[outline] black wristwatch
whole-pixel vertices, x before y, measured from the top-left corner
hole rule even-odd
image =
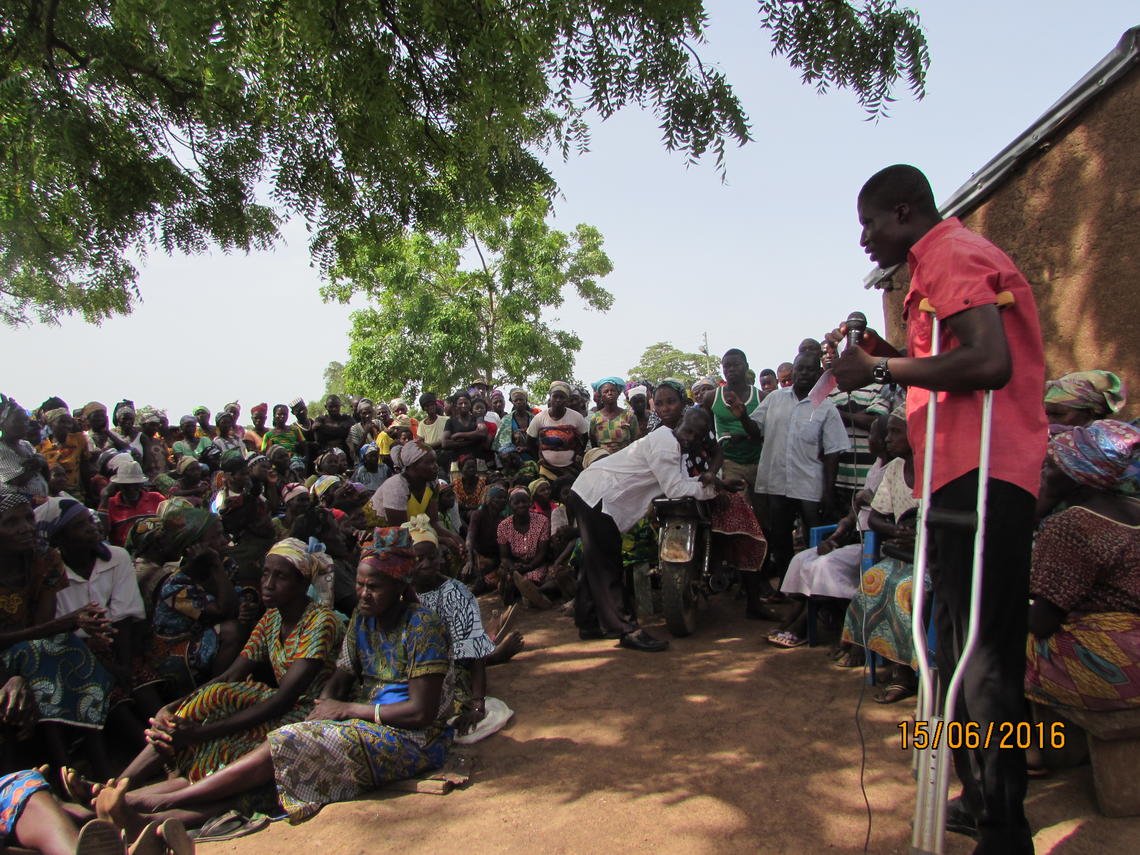
[[[892,383],[893,379],[888,367],[889,358],[885,357],[880,360],[874,367],[872,373],[873,379],[875,383],[886,385]]]

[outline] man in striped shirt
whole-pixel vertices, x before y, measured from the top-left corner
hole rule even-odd
[[[881,384],[873,383],[850,392],[844,392],[837,389],[828,395],[828,400],[836,406],[851,443],[851,450],[840,453],[836,483],[836,491],[839,507],[844,509],[849,508],[854,494],[862,489],[868,472],[876,459],[869,449],[869,429],[875,419],[889,412]]]

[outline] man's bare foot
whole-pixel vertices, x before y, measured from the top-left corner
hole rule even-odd
[[[508,661],[523,650],[525,646],[525,640],[522,634],[517,631],[512,632],[498,644],[492,653],[488,658],[488,664],[501,664]]]
[[[110,821],[122,830],[127,841],[134,841],[139,835],[147,824],[142,815],[127,802],[127,790],[129,786],[129,778],[109,780],[105,785],[93,787],[94,795],[93,805],[98,818]]]

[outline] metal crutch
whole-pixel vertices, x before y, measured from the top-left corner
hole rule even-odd
[[[931,390],[928,402],[923,465],[923,477],[916,543],[916,555],[912,580],[912,637],[919,665],[919,691],[915,720],[928,722],[928,740],[925,749],[914,749],[917,786],[911,852],[917,855],[940,855],[944,852],[946,808],[950,770],[952,763],[947,726],[954,718],[954,711],[966,670],[976,646],[981,603],[982,568],[990,459],[993,390],[985,390],[980,437],[978,494],[975,512],[930,511],[936,418],[937,392]],[[949,680],[944,703],[939,703],[935,674],[925,645],[924,584],[927,568],[928,529],[930,525],[974,531],[974,540],[968,629],[963,649]],[[918,309],[932,315],[931,356],[940,353],[940,322],[930,301],[923,299]],[[1005,291],[997,295],[998,309],[1014,303],[1012,293]]]

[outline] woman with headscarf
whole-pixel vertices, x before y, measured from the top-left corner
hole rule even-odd
[[[552,480],[562,475],[573,474],[580,470],[579,457],[583,450],[589,427],[585,417],[576,411],[568,408],[570,385],[564,381],[554,381],[550,386],[548,408],[534,417],[527,430],[528,444],[532,455],[539,463],[540,474]]]
[[[1101,370],[1090,370],[1067,374],[1055,380],[1046,381],[1044,402],[1046,414],[1050,424],[1068,427],[1084,426],[1096,420],[1109,418],[1125,406],[1127,390],[1124,383],[1116,374]]]
[[[380,462],[380,455],[378,445],[373,442],[368,442],[359,449],[359,463],[352,473],[351,480],[364,486],[368,489],[374,491],[380,488],[391,475],[391,471],[388,466]]]
[[[394,398],[389,403],[392,420],[398,419],[402,416],[406,416],[412,433],[412,439],[419,439],[419,422],[415,418],[411,416],[407,403],[402,399],[398,398]]]
[[[332,560],[295,538],[287,538],[274,545],[266,555],[260,595],[267,610],[254,629],[237,659],[217,679],[159,711],[147,733],[148,746],[122,772],[134,788],[163,775],[165,768],[173,768],[178,776],[157,786],[158,793],[195,782],[223,768],[263,744],[269,732],[283,725],[302,721],[308,715],[335,666],[342,628],[333,611],[312,601],[307,592],[321,574],[328,572]],[[272,670],[275,686],[259,681],[254,676],[260,664]]]
[[[485,491],[483,504],[469,514],[466,538],[466,549],[467,559],[464,569],[463,578],[473,584],[473,593],[481,594],[493,589],[499,582],[498,568],[501,556],[498,541],[498,526],[506,514],[508,490],[500,484],[490,484]]]
[[[647,380],[641,379],[631,381],[625,385],[625,396],[630,409],[638,422],[639,436],[643,436],[656,426],[652,424],[652,412],[649,406],[654,394],[654,385]]]
[[[180,460],[186,457],[201,461],[207,449],[212,447],[212,438],[200,434],[197,420],[191,415],[183,415],[179,421],[179,429],[182,437],[173,443],[172,450],[176,460]]]
[[[905,403],[896,407],[888,419],[885,441],[888,453],[893,456],[872,499],[868,524],[880,537],[881,558],[862,575],[856,595],[852,598],[845,615],[841,642],[857,645],[894,663],[887,685],[873,699],[879,703],[893,703],[916,694],[917,682],[914,670],[917,666],[911,623],[911,610],[914,569],[913,561],[919,500],[914,497],[915,465],[907,434]],[[863,664],[849,654],[846,665]],[[929,590],[929,579],[923,580],[924,590]],[[795,646],[776,642],[780,646]]]
[[[515,387],[510,390],[509,397],[512,409],[503,415],[494,442],[495,450],[501,454],[505,454],[512,450],[518,452],[524,461],[532,459],[526,438],[528,428],[536,410],[531,407],[525,390]]]
[[[27,440],[29,421],[27,412],[13,399],[0,395],[0,487],[7,487],[31,497],[43,498],[49,495],[48,483],[49,469],[47,462]]]
[[[1038,509],[1041,514],[1065,502],[1068,506],[1045,519],[1035,539],[1030,584],[1033,603],[1030,608],[1025,691],[1030,699],[1047,705],[1096,711],[1140,708],[1140,428],[1119,421],[1101,420],[1054,435],[1049,442]]]
[[[487,402],[483,399],[473,399],[471,407],[472,414],[478,424],[487,434],[484,446],[478,452],[478,458],[483,461],[484,468],[493,468],[495,460],[495,453],[493,449],[493,444],[497,436],[500,420],[498,416],[488,408]]]
[[[64,470],[62,489],[74,497],[83,497],[91,472],[90,454],[85,434],[79,430],[75,421],[65,407],[43,412],[42,417],[49,430],[48,434],[41,442],[37,450],[48,463],[49,468],[59,466]]]
[[[26,736],[35,725],[51,764],[60,767],[68,761],[68,729],[85,730],[89,735],[88,748],[99,775],[110,773],[100,732],[108,716],[112,677],[97,661],[77,634],[77,630],[110,641],[110,627],[104,608],[89,602],[65,614],[57,615],[57,594],[69,584],[59,551],[37,546],[37,524],[29,498],[20,492],[0,487],[0,667],[7,679],[5,689],[11,701],[0,712],[0,722],[18,729]]]
[[[245,638],[238,620],[240,603],[232,564],[228,567],[223,557],[228,545],[221,518],[205,510],[177,504],[173,499],[161,513],[173,552],[181,556],[178,571],[168,577],[159,590],[154,613],[154,664],[174,684],[195,686],[222,673],[239,653]]]
[[[551,568],[547,563],[550,538],[550,522],[547,516],[532,510],[532,495],[526,487],[513,487],[509,493],[508,502],[511,514],[499,523],[497,537],[500,548],[500,574],[503,580],[501,589],[504,600],[508,604],[518,598],[515,589],[534,607],[547,610],[553,604],[539,589],[549,581],[553,582]]]
[[[311,818],[325,804],[353,799],[386,783],[413,776],[444,764],[453,734],[445,720],[451,709],[451,689],[454,679],[446,628],[435,612],[408,600],[415,555],[406,529],[380,529],[378,541],[356,567],[360,602],[350,621],[333,676],[329,680],[307,721],[286,725],[269,733],[266,743],[225,768],[181,790],[154,794],[127,794],[135,809],[148,813],[219,806],[238,795],[271,783],[276,785],[278,799],[292,823]]]
[[[235,432],[236,424],[233,414],[226,409],[218,413],[215,418],[216,434],[213,440],[214,445],[218,447],[224,456],[226,452],[233,451],[245,456],[246,452],[245,445]]]
[[[243,439],[248,451],[254,452],[262,450],[265,435],[268,433],[267,421],[268,417],[268,405],[265,401],[251,407],[250,412],[252,425],[244,431]]]
[[[600,401],[599,409],[590,415],[588,433],[592,446],[605,448],[611,453],[618,451],[632,443],[641,433],[639,421],[632,411],[623,409],[618,406],[618,398],[625,386],[624,380],[617,377],[606,377],[594,383],[594,389]]]
[[[393,449],[398,472],[384,482],[371,498],[371,505],[378,517],[385,520],[387,526],[401,525],[408,520],[421,514],[427,514],[440,538],[461,557],[464,552],[464,544],[461,538],[446,529],[439,521],[438,498],[437,465],[434,451],[421,441],[414,441]]]
[[[145,646],[145,609],[131,556],[125,549],[104,543],[92,512],[84,505],[72,499],[50,499],[36,509],[37,528],[44,543],[60,551],[67,585],[56,594],[57,615],[68,614],[93,602],[101,608],[114,633],[110,646],[102,639],[85,639],[93,653],[115,680],[111,703],[113,710],[119,703],[133,699],[138,710],[144,717],[152,714],[162,705],[156,687],[161,679],[145,662],[141,652]],[[140,727],[141,723],[127,712],[119,724]]]
[[[86,434],[88,445],[88,450],[93,454],[98,454],[110,448],[121,451],[126,447],[125,443],[109,429],[109,418],[106,406],[99,402],[92,401],[85,405],[82,409],[80,415],[82,422],[86,424]]]
[[[113,407],[111,420],[115,435],[123,445],[125,450],[133,451],[140,460],[146,459],[151,440],[140,431],[136,424],[137,415],[133,402],[129,400],[122,400]]]
[[[459,733],[476,724],[485,716],[487,658],[495,651],[495,645],[484,630],[479,604],[468,588],[457,580],[443,575],[437,535],[426,517],[420,515],[404,524],[411,536],[413,552],[416,560],[413,586],[419,603],[436,613],[444,622],[451,644],[451,655],[456,667],[454,710],[462,718],[455,724]]]

